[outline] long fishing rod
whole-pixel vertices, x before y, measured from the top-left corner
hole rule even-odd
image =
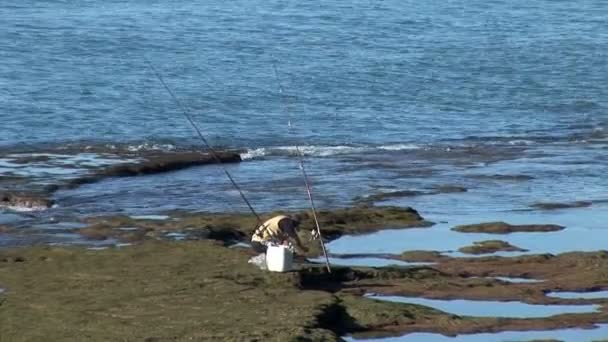
[[[215,160],[222,168],[225,174],[232,184],[237,190],[244,201],[257,220],[259,225],[263,222],[232,176],[222,162],[217,152],[212,147],[202,133],[189,114],[187,109],[175,95],[171,89],[164,80],[162,76],[148,59],[144,57],[145,61],[149,67],[182,111],[184,115],[195,130],[198,136],[203,142]]]
[[[328,272],[331,273],[331,269],[328,256],[326,250],[316,212],[314,201],[312,194],[310,183],[304,164],[304,156],[297,143],[295,145],[299,161],[299,165],[303,175],[305,185],[315,224],[317,232],[325,259]],[[284,108],[286,108],[284,101],[284,93],[282,84],[280,80],[274,59],[272,64],[276,80],[277,80],[279,91]],[[291,119],[289,119],[289,125],[291,128]]]

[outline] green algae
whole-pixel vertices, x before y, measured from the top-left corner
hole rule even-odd
[[[0,323],[3,339],[12,341],[29,340],[162,340],[177,339],[222,340],[239,338],[265,340],[272,338],[286,340],[295,337],[336,340],[335,334],[318,326],[317,319],[324,308],[335,304],[336,299],[329,293],[318,291],[301,291],[296,287],[297,273],[278,274],[261,271],[247,263],[247,255],[209,242],[187,243],[164,243],[156,242],[125,249],[112,249],[97,251],[74,248],[31,248],[0,252],[0,286],[7,289],[0,307]]]
[[[448,314],[416,305],[388,303],[317,289],[312,284],[321,285],[331,279],[337,283],[362,277],[375,278],[382,274],[383,270],[339,268],[329,275],[320,265],[305,266],[301,271],[285,273],[265,272],[246,262],[250,255],[243,250],[223,247],[221,243],[210,241],[188,242],[170,242],[156,241],[125,248],[111,248],[104,250],[89,250],[79,247],[33,247],[0,251],[0,287],[7,289],[0,296],[0,323],[3,340],[18,341],[45,340],[86,340],[90,341],[129,340],[161,341],[170,340],[219,340],[338,341],[340,334],[394,328],[395,323],[411,326],[419,319],[450,319]],[[387,270],[386,277],[405,277],[411,270]]]
[[[0,293],[0,312],[1,340],[14,341],[56,340],[119,341],[143,340],[148,341],[186,340],[213,341],[247,340],[252,341],[338,341],[342,335],[361,334],[376,336],[425,331],[449,334],[582,326],[606,319],[608,313],[553,316],[545,319],[510,319],[457,316],[419,305],[387,302],[360,296],[369,293],[426,293],[451,297],[455,293],[490,298],[507,290],[522,287],[511,295],[530,296],[529,289],[536,288],[542,296],[541,284],[524,284],[516,287],[493,280],[463,278],[433,267],[406,267],[364,268],[334,267],[330,274],[320,264],[304,264],[296,272],[274,273],[262,271],[247,262],[251,254],[248,249],[226,248],[221,241],[206,240],[183,242],[149,241],[132,247],[91,250],[80,247],[32,247],[0,251],[0,287],[7,291]]]

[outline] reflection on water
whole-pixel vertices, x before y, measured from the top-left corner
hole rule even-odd
[[[589,299],[608,298],[608,290],[606,291],[581,292],[550,292],[546,294],[547,296],[568,299]]]
[[[452,257],[477,257],[457,252],[460,247],[471,245],[476,241],[491,240],[503,240],[515,246],[529,250],[528,252],[497,252],[492,255],[504,256],[508,257],[527,254],[549,253],[556,254],[573,251],[592,251],[605,250],[608,237],[608,230],[605,226],[606,205],[598,205],[592,207],[556,213],[540,212],[522,212],[480,213],[473,215],[451,216],[449,222],[445,222],[445,216],[425,215],[424,211],[420,212],[426,219],[439,223],[429,228],[397,229],[382,231],[366,235],[354,236],[345,236],[331,242],[327,246],[331,253],[338,254],[361,253],[387,253],[398,254],[410,250],[424,250],[441,251],[445,254]],[[503,221],[513,224],[559,224],[565,226],[565,230],[553,232],[537,232],[502,234],[462,233],[451,230],[453,226],[492,221]],[[585,210],[585,219],[581,220],[580,210]]]
[[[466,316],[489,317],[537,318],[538,317],[547,317],[560,314],[569,313],[587,313],[599,310],[600,305],[534,305],[516,301],[509,301],[505,302],[495,301],[461,300],[463,299],[451,300],[443,300],[412,297],[367,295],[366,297],[386,301],[415,304],[431,307],[448,313]]]
[[[355,339],[351,337],[343,337],[344,340],[349,342],[362,341],[371,342],[375,341],[380,342],[495,342],[518,341],[545,340],[572,341],[588,341],[603,340],[608,338],[608,324],[599,324],[593,329],[583,329],[577,328],[542,331],[510,331],[494,333],[486,333],[459,335],[452,337],[429,333],[413,333],[398,337],[383,338],[377,339]]]
[[[425,262],[408,262],[383,258],[368,257],[356,258],[331,258],[330,256],[329,260],[330,264],[335,265],[345,266],[362,267],[376,267],[399,266],[425,266],[432,265],[435,263]],[[308,260],[316,263],[325,263],[325,258],[312,258]]]
[[[513,283],[535,283],[542,282],[545,280],[533,279],[526,278],[508,277],[489,277],[492,278],[503,281]]]

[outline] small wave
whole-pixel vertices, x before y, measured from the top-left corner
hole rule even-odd
[[[421,149],[421,146],[413,144],[389,144],[391,145],[369,146],[350,146],[346,145],[330,146],[322,146],[314,145],[300,146],[299,149],[302,154],[306,156],[326,157],[335,155],[339,155],[359,153],[375,151],[395,151],[414,150]],[[276,147],[270,147],[250,149],[240,154],[243,160],[255,159],[270,156],[298,156],[298,147],[294,146],[278,146]]]
[[[0,209],[1,208],[7,209],[14,212],[28,212],[43,211],[48,209],[48,207],[46,206],[38,206],[18,205],[0,205]]]
[[[413,144],[394,144],[392,145],[382,145],[378,147],[378,148],[382,150],[393,151],[414,150],[417,150],[423,148],[419,145]]]
[[[519,139],[515,139],[517,140],[511,140],[507,143],[510,145],[515,146],[529,146],[534,144],[535,142],[531,140]]]
[[[162,144],[146,143],[142,143],[144,144],[132,145],[128,145],[126,149],[132,152],[145,151],[173,151],[177,149],[176,145],[170,144]]]

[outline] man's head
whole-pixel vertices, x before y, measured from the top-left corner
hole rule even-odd
[[[293,214],[289,216],[292,222],[293,228],[297,230],[300,224],[302,219],[301,215],[297,214]]]

